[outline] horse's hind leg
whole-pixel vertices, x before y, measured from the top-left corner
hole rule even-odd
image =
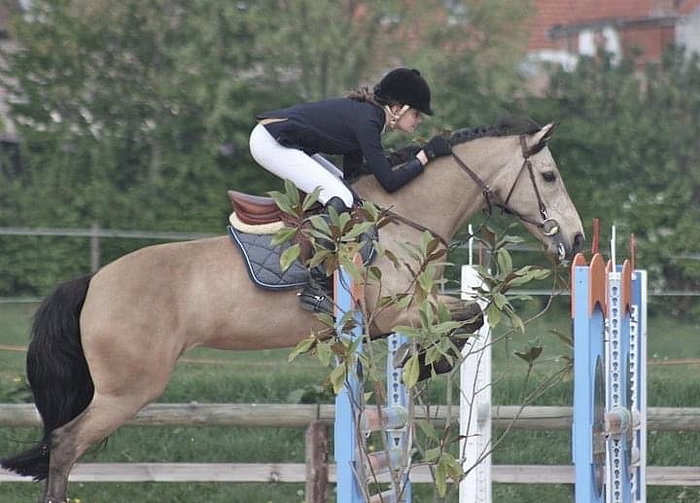
[[[72,467],[90,446],[105,439],[132,417],[147,404],[158,397],[166,387],[174,361],[170,365],[152,366],[147,371],[142,367],[140,371],[132,369],[131,373],[109,372],[102,361],[99,366],[102,371],[92,368],[95,385],[95,393],[92,400],[86,409],[74,419],[53,431],[51,438],[51,451],[49,463],[49,475],[45,486],[44,503],[65,502],[67,495],[68,475]],[[163,357],[161,362],[165,363],[169,358]],[[112,362],[119,368],[120,361]]]
[[[50,455],[49,474],[46,482],[43,503],[59,503],[67,501],[67,492],[68,476],[72,467],[90,446],[104,439],[131,418],[147,403],[159,395],[163,388],[154,389],[151,382],[151,396],[145,397],[141,389],[137,395],[125,395],[119,396],[102,394],[96,392],[90,405],[76,418],[53,432]]]

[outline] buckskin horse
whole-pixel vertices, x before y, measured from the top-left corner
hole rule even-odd
[[[34,317],[27,357],[27,374],[44,427],[43,438],[34,448],[0,462],[4,468],[45,481],[42,503],[65,503],[70,469],[91,445],[104,439],[163,392],[178,358],[189,349],[198,346],[236,350],[292,347],[313,332],[328,328],[312,313],[301,308],[295,291],[275,292],[253,286],[242,260],[226,235],[207,239],[149,246],[123,256],[91,275],[59,285],[38,309]],[[457,131],[453,135],[453,155],[432,160],[423,174],[396,193],[387,194],[372,176],[360,177],[352,186],[358,195],[381,208],[390,208],[401,220],[382,228],[378,240],[402,260],[411,260],[400,244],[417,241],[426,229],[445,245],[473,214],[484,207],[499,206],[517,217],[548,251],[562,259],[572,257],[583,245],[584,235],[581,220],[567,192],[547,144],[554,124],[516,132],[497,127]],[[386,335],[394,326],[419,324],[416,310],[388,308],[376,317],[370,337]],[[375,263],[382,271],[382,292],[404,292],[412,279],[405,271],[397,270],[387,258],[379,257]],[[443,297],[455,319],[464,319],[465,306],[458,298]],[[378,302],[378,285],[367,284],[365,296],[369,311]]]

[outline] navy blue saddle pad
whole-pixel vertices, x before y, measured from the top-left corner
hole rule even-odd
[[[307,285],[309,281],[307,270],[300,261],[296,261],[285,271],[281,271],[280,260],[281,255],[291,244],[275,245],[270,244],[275,234],[255,234],[245,233],[228,225],[228,231],[232,239],[239,248],[246,263],[249,274],[254,283],[263,288],[273,290],[284,290],[301,288]]]

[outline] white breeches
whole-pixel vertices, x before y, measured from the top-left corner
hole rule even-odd
[[[298,188],[307,193],[313,192],[316,188],[320,187],[319,201],[324,205],[334,196],[341,198],[347,207],[351,207],[353,202],[353,195],[341,180],[342,172],[329,161],[320,155],[310,156],[298,149],[285,147],[279,144],[263,125],[259,124],[251,131],[249,144],[252,156],[263,168],[283,179],[288,179]]]

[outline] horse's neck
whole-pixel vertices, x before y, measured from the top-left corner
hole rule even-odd
[[[379,185],[373,177],[364,177],[353,187],[363,198],[385,208],[391,208],[396,213],[432,230],[445,239],[451,239],[459,228],[467,222],[473,214],[485,204],[482,188],[460,167],[454,157],[448,156],[436,160],[427,165],[423,174],[393,194],[386,193]],[[484,138],[454,146],[454,153],[485,183],[490,185],[500,168],[508,162],[508,158],[502,150],[504,138]]]

